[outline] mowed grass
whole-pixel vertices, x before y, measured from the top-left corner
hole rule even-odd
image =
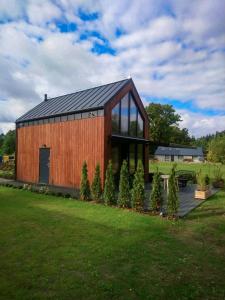
[[[37,194],[31,192],[4,187],[0,188],[0,299],[61,299],[167,299],[225,299],[225,192],[219,192],[190,214],[186,219],[175,222],[116,208],[90,203],[56,197]]]
[[[215,166],[219,166],[223,175],[224,180],[225,178],[225,165],[220,164],[200,163],[176,163],[176,170],[182,170],[193,171],[198,172],[201,168],[202,173],[206,175],[207,174],[211,179],[215,177],[214,176]],[[165,174],[170,174],[171,169],[174,163],[170,162],[150,162],[149,164],[149,168],[150,172],[155,172],[158,167],[159,171]]]

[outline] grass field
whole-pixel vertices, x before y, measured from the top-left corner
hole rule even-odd
[[[198,172],[201,168],[202,172],[202,173],[206,174],[211,178],[215,177],[214,176],[215,165],[208,163],[177,163],[177,165],[176,169],[179,170],[185,170]],[[150,162],[149,164],[149,168],[150,172],[155,172],[157,167],[158,167],[159,171],[165,174],[169,174],[172,167],[173,163],[169,162]],[[219,165],[223,174],[224,180],[225,178],[225,165]]]
[[[24,300],[45,299],[94,299],[214,299],[225,299],[225,192],[219,192],[190,214],[186,219],[174,222],[168,220],[111,207],[56,197],[37,194],[31,192],[4,187],[0,187],[0,299],[20,299]]]

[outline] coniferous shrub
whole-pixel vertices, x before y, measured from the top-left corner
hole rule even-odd
[[[176,217],[178,210],[179,206],[178,193],[178,188],[175,173],[175,166],[173,166],[169,179],[168,185],[168,189],[167,206],[167,211],[168,215],[172,217]]]
[[[153,180],[152,191],[150,195],[150,206],[153,211],[159,211],[161,208],[163,204],[163,200],[161,186],[161,181],[160,174],[157,167],[157,170],[154,175]]]
[[[120,173],[119,190],[118,202],[118,206],[123,207],[127,207],[129,208],[131,206],[130,201],[130,195],[129,178],[129,174],[128,169],[127,162],[128,161],[124,160],[122,165]]]
[[[81,180],[80,189],[80,199],[83,200],[90,200],[91,197],[90,186],[88,178],[88,170],[86,161],[84,161],[82,168]]]
[[[132,207],[137,210],[142,210],[144,205],[145,195],[144,176],[144,171],[143,166],[141,160],[139,160],[138,163],[136,171],[134,177],[133,183],[133,187],[131,191],[131,193]]]
[[[92,198],[92,199],[97,201],[98,202],[102,201],[101,200],[102,190],[101,184],[100,167],[99,162],[96,166],[95,171],[95,173],[91,188]]]
[[[107,205],[112,205],[116,204],[115,188],[114,179],[113,171],[112,167],[112,163],[113,162],[109,161],[108,166],[106,171],[106,175],[104,189],[103,197],[104,199],[104,203]]]

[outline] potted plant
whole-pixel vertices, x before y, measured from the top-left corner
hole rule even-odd
[[[197,190],[195,192],[195,199],[199,199],[203,200],[208,198],[211,194],[211,192],[209,186],[209,179],[208,175],[206,175],[202,174],[201,170],[197,173],[196,177],[197,181]]]
[[[212,182],[213,187],[216,188],[223,188],[224,186],[224,182],[223,175],[221,171],[221,167],[219,166],[215,166],[214,173],[214,178]]]

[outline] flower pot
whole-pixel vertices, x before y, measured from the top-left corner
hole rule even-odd
[[[195,193],[195,199],[205,200],[206,199],[211,195],[211,191],[209,189],[204,191],[198,190],[196,190]]]

